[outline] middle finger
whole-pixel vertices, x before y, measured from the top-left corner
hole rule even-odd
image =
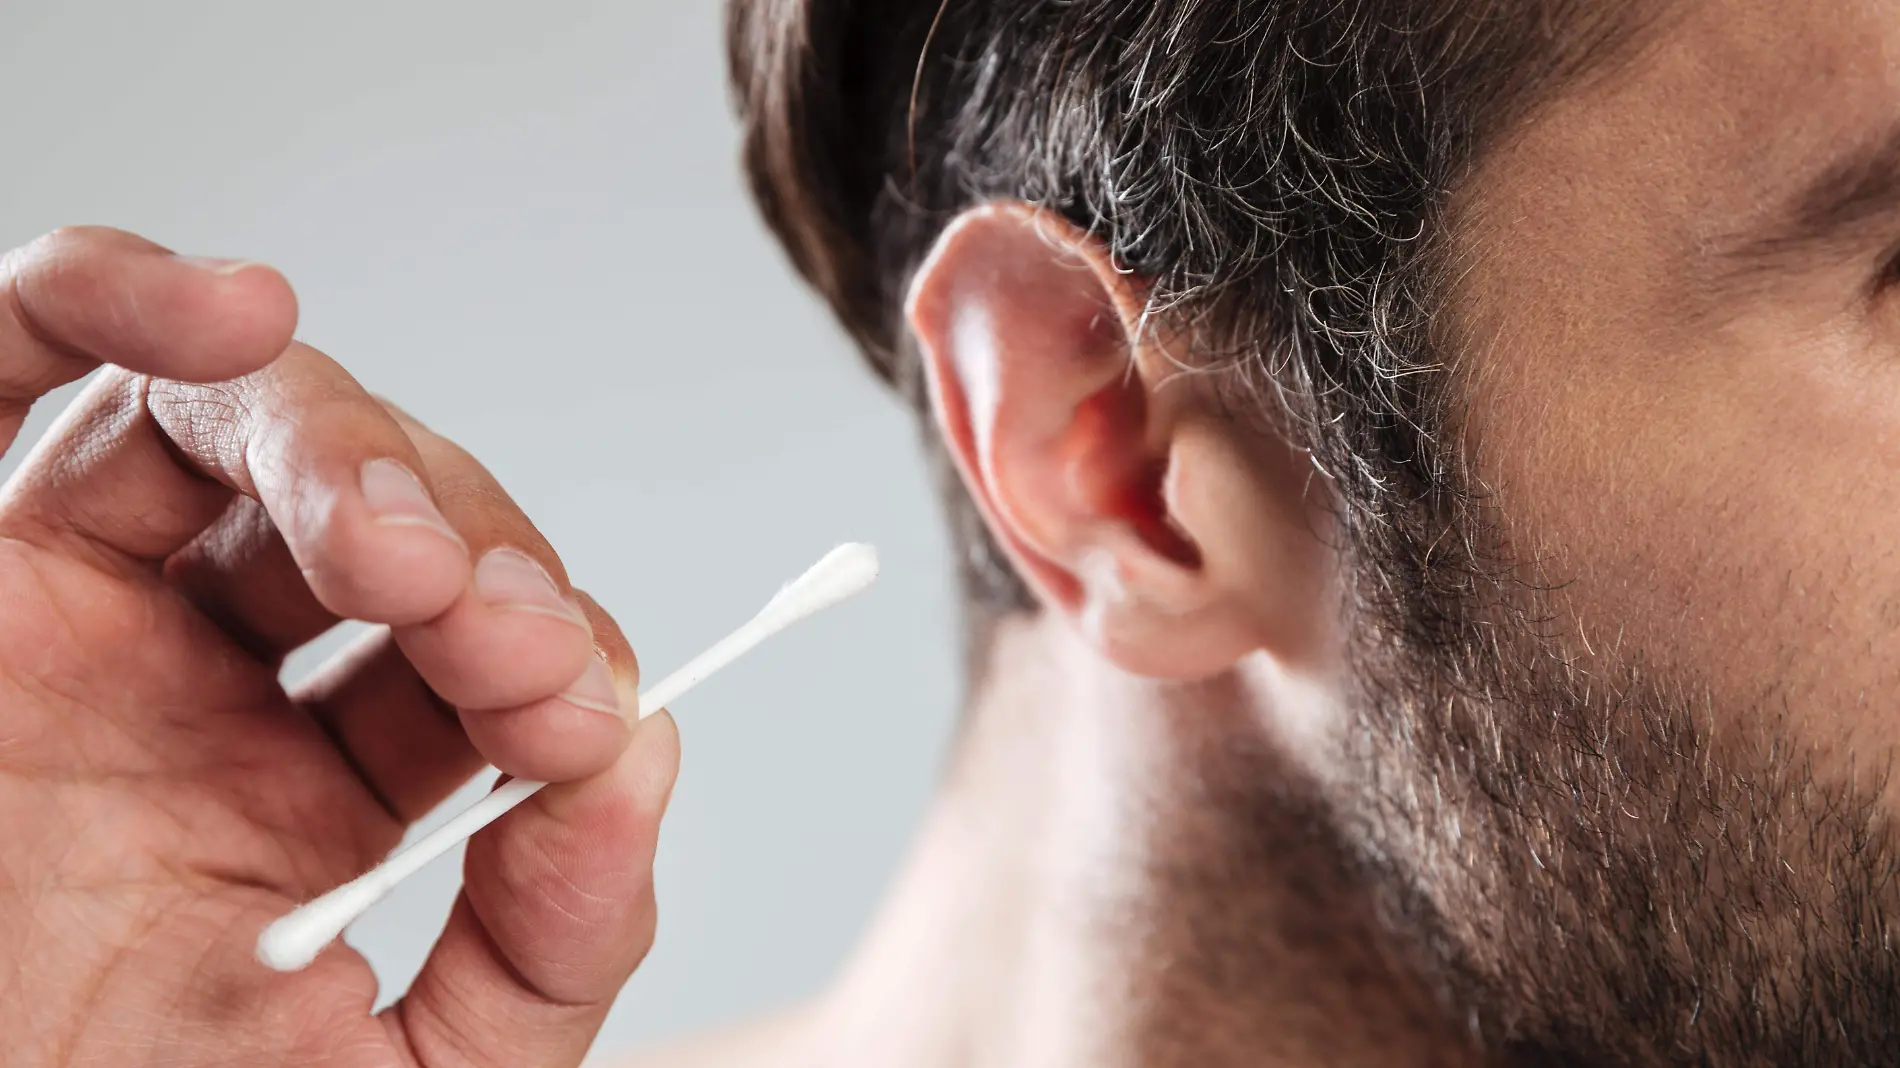
[[[614,636],[597,636],[579,596],[572,588],[556,551],[490,473],[461,447],[395,411],[414,442],[441,510],[469,546],[475,564],[469,589],[443,615],[421,624],[395,628],[395,639],[426,682],[458,711],[483,755],[503,771],[536,779],[561,781],[591,774],[611,764],[630,736],[628,713],[602,651]]]

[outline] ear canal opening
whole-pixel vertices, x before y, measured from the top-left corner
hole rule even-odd
[[[1122,458],[1123,469],[1095,483],[1098,496],[1092,506],[1128,525],[1154,553],[1184,568],[1198,569],[1203,556],[1197,544],[1176,522],[1167,505],[1165,490],[1169,462],[1167,456],[1147,456],[1131,448]],[[1139,434],[1146,424],[1147,396],[1138,381],[1118,380],[1085,399],[1076,409],[1077,441],[1091,448],[1102,448],[1102,440]]]
[[[1186,569],[1193,570],[1202,567],[1203,557],[1199,546],[1180,526],[1168,508],[1164,490],[1168,466],[1166,459],[1160,459],[1146,466],[1138,479],[1130,483],[1129,519],[1145,543],[1159,555]]]

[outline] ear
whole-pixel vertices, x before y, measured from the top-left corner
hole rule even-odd
[[[1144,329],[1145,286],[1118,266],[1100,243],[1059,216],[1017,202],[971,208],[947,228],[913,280],[906,314],[921,351],[937,420],[957,469],[998,541],[1046,606],[1069,617],[1100,651],[1128,672],[1183,681],[1216,675],[1257,650],[1302,657],[1334,619],[1338,603],[1325,601],[1333,558],[1315,529],[1330,513],[1308,493],[1314,480],[1303,455],[1221,416],[1206,390]]]

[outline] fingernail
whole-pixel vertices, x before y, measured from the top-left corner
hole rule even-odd
[[[179,256],[175,259],[181,263],[219,275],[233,275],[249,268],[263,265],[254,261],[235,259],[188,256]]]
[[[559,695],[562,700],[580,707],[617,716],[624,716],[610,667],[600,655],[591,657],[588,665],[580,677]]]
[[[406,466],[392,459],[380,458],[365,462],[360,473],[361,492],[376,522],[388,526],[416,526],[430,529],[462,545],[466,545],[440,512],[423,484]]]
[[[474,574],[475,589],[484,602],[494,607],[536,612],[552,616],[587,627],[585,616],[563,596],[551,577],[536,561],[514,549],[499,548],[488,551],[478,562]]]

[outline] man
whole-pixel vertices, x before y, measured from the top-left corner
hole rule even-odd
[[[751,172],[770,223],[876,365],[929,418],[972,593],[972,700],[942,794],[885,911],[833,990],[786,1016],[655,1059],[668,1065],[1900,1064],[1892,759],[1900,557],[1886,546],[1900,405],[1900,7],[1889,0],[1070,0],[1066,3],[739,0],[731,38]],[[121,366],[91,391],[0,500],[3,680],[8,1064],[571,1065],[648,937],[651,842],[677,756],[669,726],[620,727],[632,654],[481,468],[290,339],[293,298],[267,268],[188,261],[116,233],[61,232],[8,258],[0,358],[10,411],[97,359]],[[298,977],[267,977],[247,957],[258,926],[289,901],[361,868],[480,760],[564,783],[475,842],[455,917],[408,997],[372,1019],[368,970],[341,948]],[[300,694],[275,689],[276,658],[344,615],[390,626]]]
[[[1900,730],[1900,560],[1887,533],[1900,488],[1900,5],[1887,0],[1180,0],[1043,3],[736,0],[731,44],[753,186],[793,260],[884,374],[919,407],[950,470],[975,619],[971,707],[942,795],[886,912],[837,986],[812,1007],[688,1063],[870,1065],[1831,1065],[1900,1063],[1900,901],[1890,765]]]

